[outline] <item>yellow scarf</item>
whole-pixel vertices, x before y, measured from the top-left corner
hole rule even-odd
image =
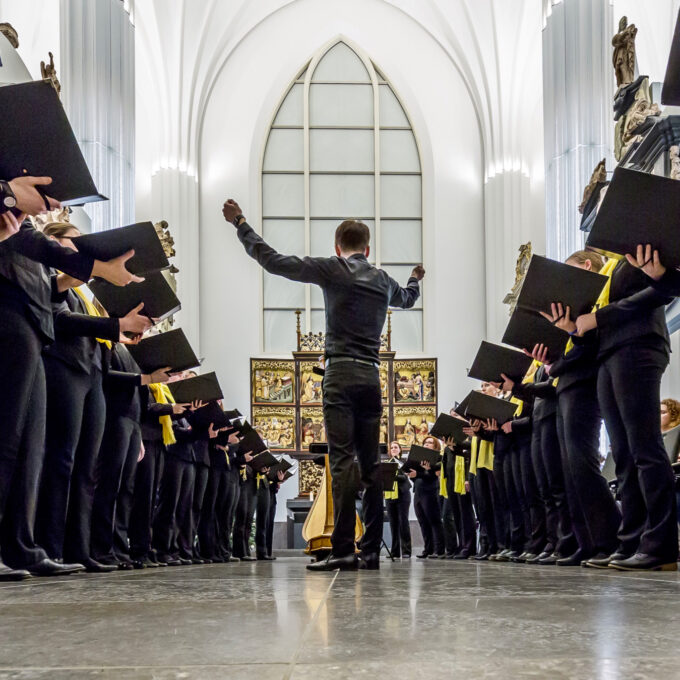
[[[256,480],[256,487],[258,490],[260,486],[260,482],[265,480],[266,479],[266,475],[259,473],[257,473]]]
[[[479,442],[479,437],[473,437],[471,443],[471,453],[470,470],[470,474],[476,475],[477,473],[478,462]]]
[[[448,498],[448,492],[446,482],[445,469],[443,457],[443,451],[439,453],[442,458],[439,480],[439,495],[445,498]]]
[[[609,302],[611,283],[611,279],[614,269],[622,258],[619,256],[614,256],[607,261],[599,273],[607,277],[607,281],[594,306],[591,313],[595,313],[597,310],[607,306]],[[573,349],[574,344],[571,338],[570,338],[566,346],[564,354],[568,353]]]
[[[493,471],[494,459],[494,446],[492,441],[481,440],[481,444],[479,450],[476,468],[479,469],[485,469]]]
[[[241,477],[244,482],[248,481],[247,480],[247,470],[245,466],[239,470],[239,472]]]
[[[466,495],[465,482],[465,462],[463,456],[457,455],[455,459],[454,493],[461,495]]]
[[[165,384],[157,383],[149,384],[149,388],[153,395],[156,402],[160,404],[174,404],[175,402],[169,387]],[[174,433],[172,425],[172,418],[168,415],[159,417],[159,422],[162,426],[163,442],[166,446],[177,443]]]
[[[95,306],[87,297],[82,289],[82,286],[73,289],[75,293],[79,296],[85,307],[88,315],[95,317],[100,317],[102,316]],[[97,338],[97,342],[106,345],[110,350],[112,347],[112,342],[108,340]]]
[[[515,397],[511,397],[510,402],[516,405],[517,407],[516,412],[515,410],[514,416],[517,417],[521,416],[521,415],[523,411],[523,401]]]

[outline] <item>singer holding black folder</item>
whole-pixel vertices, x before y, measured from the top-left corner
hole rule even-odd
[[[379,373],[380,338],[389,306],[408,308],[413,306],[420,294],[419,283],[426,273],[420,265],[414,269],[406,287],[402,287],[385,272],[368,264],[370,232],[366,225],[353,220],[343,222],[336,231],[335,246],[336,256],[328,258],[282,256],[265,243],[246,222],[237,203],[229,199],[222,208],[225,219],[236,226],[238,235],[248,254],[259,262],[266,271],[292,280],[319,285],[323,290],[326,313],[326,369],[323,388],[324,416],[328,440],[335,519],[331,554],[326,561],[307,566],[313,570],[355,569],[359,566],[355,553],[354,533],[355,521],[354,492],[351,483],[353,464],[356,455],[364,488],[363,513],[366,529],[361,546],[361,567],[378,569],[383,520],[382,485],[379,479],[379,429],[382,407]]]

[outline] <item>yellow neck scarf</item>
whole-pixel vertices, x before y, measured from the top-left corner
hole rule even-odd
[[[515,397],[511,397],[510,402],[516,405],[517,407],[516,412],[515,410],[514,416],[517,417],[521,416],[521,415],[523,411],[523,401]]]
[[[473,437],[471,443],[471,452],[470,473],[476,476],[477,472],[478,463],[479,441],[479,437]]]
[[[480,443],[476,467],[478,469],[485,469],[493,471],[494,459],[494,446],[492,441],[481,440],[481,445]]]
[[[396,479],[390,491],[384,491],[384,500],[394,500],[398,499],[398,483]]]
[[[149,388],[153,395],[156,402],[160,404],[174,404],[175,402],[169,387],[165,384],[157,383],[149,384]],[[163,442],[166,446],[177,443],[172,426],[172,418],[168,415],[159,417],[159,422],[162,426]]]
[[[440,471],[439,482],[439,495],[445,498],[448,498],[448,493],[446,481],[444,461],[443,454],[443,450],[440,454],[442,458]]]
[[[100,317],[102,316],[95,306],[87,297],[82,289],[85,286],[81,286],[73,289],[75,293],[79,296],[85,307],[88,315],[95,317]],[[97,338],[97,342],[106,345],[110,350],[112,347],[112,342],[108,340]]]
[[[465,482],[465,462],[463,456],[457,455],[455,459],[454,493],[461,495],[466,495]]]

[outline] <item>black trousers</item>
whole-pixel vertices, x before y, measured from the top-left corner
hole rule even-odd
[[[123,504],[128,503],[127,513],[129,518],[129,496],[127,492],[130,478],[134,473],[141,448],[141,431],[138,422],[124,416],[110,415],[107,420],[96,470],[96,485],[93,506],[92,519],[91,554],[97,560],[114,554],[114,536],[119,497],[123,491]],[[119,545],[117,551],[121,557],[129,554],[129,547]],[[127,544],[127,524],[124,516],[119,519],[126,525],[118,530],[125,532],[125,540]],[[124,477],[127,488],[123,488]]]
[[[476,554],[476,525],[471,493],[457,494],[451,489],[448,500],[451,505],[458,535],[458,548],[459,552],[466,552],[471,555]]]
[[[152,544],[159,555],[166,556],[180,556],[190,560],[192,556],[187,540],[186,530],[188,517],[190,530],[191,510],[193,495],[193,485],[195,473],[195,467],[194,463],[182,460],[172,455],[167,455],[160,484],[159,501],[154,518]]]
[[[391,552],[394,557],[399,557],[403,555],[410,555],[412,552],[412,544],[409,520],[409,514],[411,502],[411,493],[409,489],[404,492],[400,492],[398,499],[389,499],[385,501],[391,532]]]
[[[459,536],[458,538],[459,525],[456,519],[454,505],[450,498],[439,495],[438,499],[444,535],[445,552],[448,554],[454,554],[460,547]]]
[[[352,362],[331,363],[325,373],[323,384],[323,411],[329,447],[329,458],[335,519],[334,531],[331,537],[332,553],[339,558],[355,551],[355,531],[356,513],[353,463],[356,455],[361,483],[364,489],[362,500],[362,513],[365,529],[361,544],[361,551],[367,554],[379,554],[382,540],[383,516],[383,496],[382,481],[379,476],[379,425],[382,412],[382,400],[378,369],[368,365]]]
[[[218,551],[221,555],[226,556],[235,554],[234,549],[233,533],[234,529],[236,513],[236,509],[240,500],[241,488],[239,481],[239,474],[237,469],[231,469],[226,471],[220,486],[220,500],[218,503]]]
[[[434,486],[424,488],[416,482],[414,497],[414,508],[424,542],[424,552],[428,554],[445,554],[445,548],[444,531],[440,513],[438,487]]]
[[[519,453],[513,449],[509,449],[501,454],[496,454],[494,458],[494,475],[496,482],[500,504],[503,511],[505,528],[504,544],[512,551],[523,552],[526,538],[525,531],[525,520],[520,503],[520,498],[516,486],[516,477],[513,473],[513,468],[519,470]]]
[[[617,545],[617,532],[620,522],[620,513],[606,481],[600,472],[599,449],[601,418],[595,380],[588,380],[572,385],[558,393],[557,427],[567,499],[573,531],[580,549],[586,556],[601,553],[612,554]]]
[[[273,551],[273,537],[277,504],[277,493],[270,487],[270,500],[267,524],[266,540],[267,554],[272,557]]]
[[[473,501],[475,505],[480,528],[480,544],[483,553],[485,548],[492,554],[506,547],[505,539],[506,529],[505,512],[501,504],[495,480],[493,471],[485,468],[477,468],[477,472],[472,478],[471,484],[473,495]]]
[[[621,501],[622,520],[618,535],[620,551],[626,554],[643,553],[671,562],[678,559],[678,533],[674,476],[664,447],[659,424],[660,382],[668,362],[667,354],[661,350],[636,344],[622,347],[604,359],[598,371],[598,397],[611,443]]]
[[[9,565],[16,568],[29,566],[45,558],[47,554],[34,543],[34,528],[39,485],[44,456],[46,417],[46,384],[42,356],[42,341],[21,312],[0,304],[0,381],[3,391],[3,401],[0,410],[0,536],[1,558]]]
[[[95,473],[106,420],[106,404],[103,391],[101,370],[93,367],[89,375],[68,366],[57,359],[45,358],[47,382],[47,420],[46,449],[36,525],[36,538],[52,559],[64,558],[70,561],[87,560],[90,556],[90,537],[95,486]]]
[[[256,499],[255,478],[250,478],[245,483],[240,484],[240,491],[235,510],[233,529],[233,555],[240,558],[246,556],[250,556],[250,540],[252,529],[252,523],[255,511]]]
[[[516,453],[513,459],[513,473],[524,518],[525,532],[525,541],[524,550],[535,554],[541,552],[546,544],[546,522],[545,511],[539,491],[532,455],[532,438],[528,436],[517,437],[516,446]]]
[[[140,431],[138,440],[139,448],[132,442],[123,468],[118,496],[115,505],[113,540],[113,556],[123,560],[130,559],[130,549],[129,530],[131,513],[134,499],[134,489],[141,445],[141,430],[138,423],[136,423]]]
[[[217,504],[221,478],[227,471],[212,465],[208,472],[208,477],[197,527],[198,547],[198,556],[205,558],[211,558],[216,555],[219,519],[217,509]]]
[[[269,555],[267,548],[267,533],[271,500],[268,480],[260,480],[257,485],[256,498],[256,514],[255,519],[256,523],[255,534],[255,543],[257,556],[261,557]]]
[[[159,478],[158,472],[162,469],[162,464],[164,453],[164,446],[162,442],[157,440],[144,440],[145,456],[137,465],[135,477],[132,503],[128,528],[131,558],[140,559],[147,557],[151,549],[152,525],[158,488]]]
[[[202,513],[203,506],[210,473],[210,467],[202,464],[196,464],[191,515],[191,539],[192,553],[195,557],[199,555],[198,544],[197,540],[198,536],[198,529]]]

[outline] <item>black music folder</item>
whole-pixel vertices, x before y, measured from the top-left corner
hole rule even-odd
[[[268,478],[272,481],[276,481],[278,478],[277,474],[279,471],[284,473],[284,481],[293,476],[293,473],[290,472],[293,466],[290,462],[284,458],[281,458],[276,465],[271,466],[270,473],[269,471]]]
[[[200,363],[186,337],[182,329],[175,329],[162,333],[150,336],[141,340],[140,344],[128,346],[130,353],[144,373],[150,373],[161,368],[170,366],[172,372],[178,372],[197,367]]]
[[[463,431],[464,428],[469,426],[469,422],[454,417],[447,414],[440,413],[430,432],[431,435],[439,439],[444,440],[453,437],[456,442],[461,443],[468,437]]]
[[[500,398],[494,397],[478,392],[472,392],[467,410],[468,415],[479,420],[496,420],[499,426],[509,421],[513,418],[518,406],[514,403]]]
[[[42,189],[45,194],[58,200],[64,205],[78,205],[107,199],[99,193],[84,158],[58,95],[49,82],[42,80],[0,87],[0,150],[0,177],[8,181],[24,175],[52,177],[53,182]]]
[[[312,454],[323,455],[328,454],[328,444],[321,442],[317,442],[315,443],[311,443],[309,447],[309,453]],[[321,465],[324,464],[322,460]]]
[[[650,244],[659,251],[661,262],[668,268],[680,266],[680,240],[678,236],[678,216],[680,212],[680,181],[669,178],[622,167],[617,167],[587,240],[586,246],[606,255],[617,254],[621,255],[630,254],[635,255],[638,244]]]
[[[143,222],[80,236],[72,239],[78,250],[99,260],[106,261],[116,258],[131,250],[135,250],[135,254],[126,264],[127,269],[135,275],[143,276],[148,273],[160,271],[169,267],[169,262],[154,226],[151,222]]]
[[[468,372],[468,377],[489,382],[502,382],[501,372],[516,382],[520,382],[532,364],[532,358],[519,351],[484,341],[483,340],[472,365]]]
[[[511,317],[502,339],[502,343],[521,349],[526,349],[531,352],[536,344],[542,344],[547,345],[549,361],[554,361],[563,354],[569,339],[569,334],[556,327],[539,314],[518,308],[516,308]]]
[[[225,433],[227,440],[229,435],[236,430],[231,424],[220,405],[215,401],[211,401],[203,407],[195,411],[191,416],[192,423],[197,427],[207,429],[212,424],[214,429],[218,429],[229,428]],[[187,403],[187,402],[176,400],[179,403]],[[172,382],[168,385],[172,388]]]
[[[139,283],[131,283],[125,286],[117,286],[102,279],[95,279],[89,283],[89,287],[93,294],[107,311],[110,316],[119,318],[124,316],[138,305],[144,303],[141,313],[158,322],[162,321],[176,313],[181,309],[181,304],[175,293],[163,274],[160,271],[145,275],[145,280]]]
[[[397,480],[397,474],[400,469],[399,464],[387,461],[380,462],[379,474],[385,491],[392,491],[394,484]]]
[[[277,465],[279,461],[269,450],[264,450],[253,457],[253,459],[247,464],[257,472],[261,471],[264,468],[270,467]]]
[[[551,313],[551,303],[562,303],[563,307],[570,306],[572,321],[582,314],[590,313],[607,281],[607,277],[597,273],[576,267],[540,256],[534,255],[531,260],[517,301],[517,306],[530,311]]]
[[[216,373],[212,372],[175,382],[167,383],[176,403],[190,403],[196,401],[211,402],[223,399],[223,395]],[[225,415],[223,419],[229,422],[229,418]]]
[[[414,444],[410,448],[408,457],[406,463],[410,469],[418,469],[421,462],[429,462],[433,466],[441,461],[441,456],[439,451],[434,450]]]
[[[251,427],[243,436],[239,443],[239,454],[251,453],[254,457],[264,451],[268,450],[267,446],[256,431]]]
[[[668,105],[676,106],[680,105],[680,13],[679,13],[676,24],[662,89],[661,96],[661,104]]]
[[[454,409],[456,413],[466,419],[466,414],[467,406],[469,402],[470,396],[473,393],[471,392],[460,402],[456,402]]]

